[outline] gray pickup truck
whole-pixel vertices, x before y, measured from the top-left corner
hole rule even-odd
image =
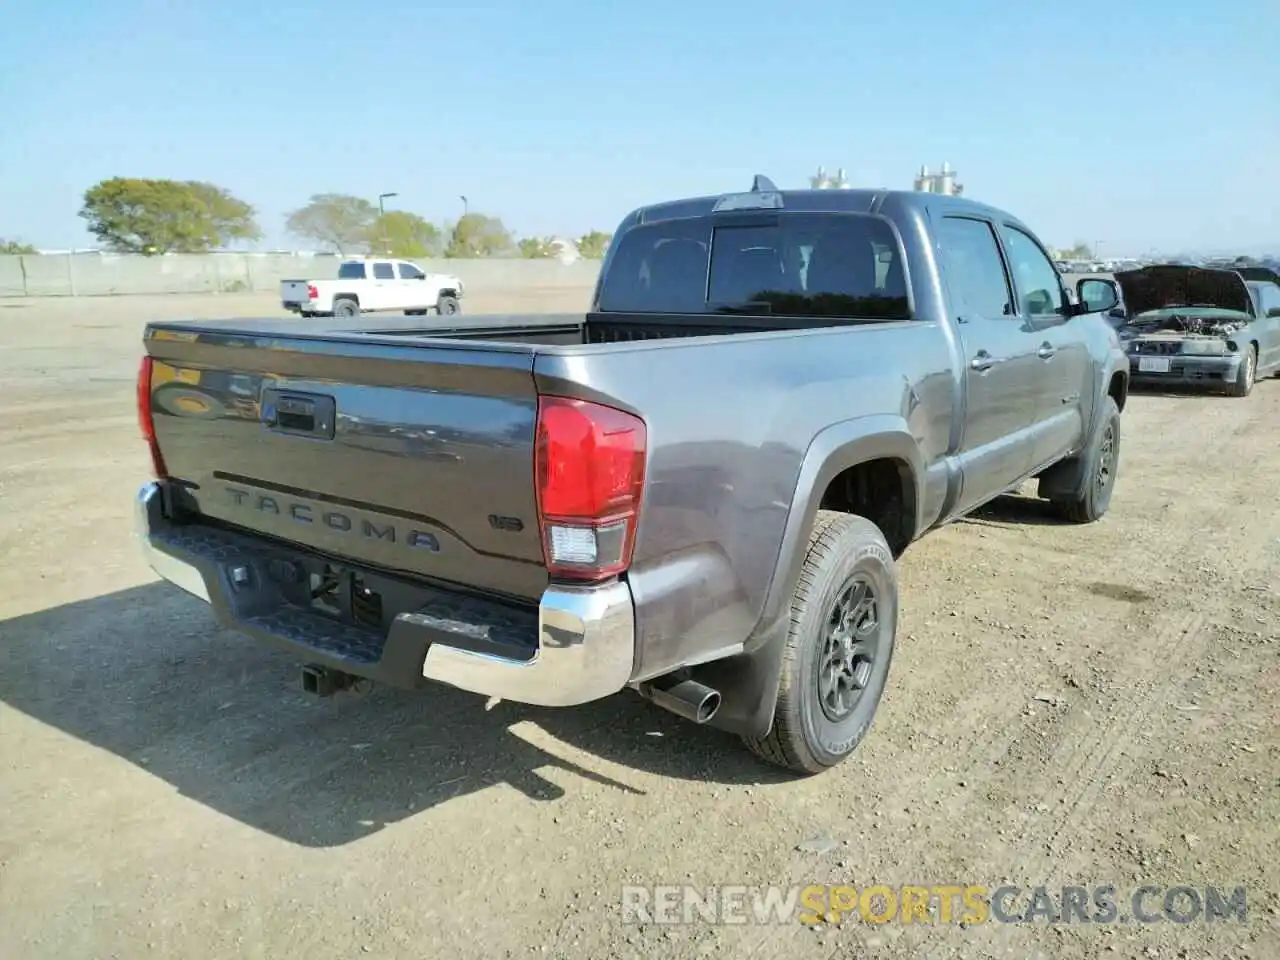
[[[899,608],[897,558],[915,538],[1034,478],[1067,521],[1093,522],[1107,511],[1116,475],[1130,364],[1104,314],[1117,302],[1113,283],[1082,279],[1072,300],[1039,240],[1010,214],[961,198],[886,190],[780,191],[759,177],[749,192],[655,204],[633,212],[619,225],[585,316],[475,317],[443,327],[395,317],[382,325],[256,319],[148,324],[138,386],[139,414],[156,473],[136,497],[139,537],[156,572],[210,603],[219,623],[296,654],[305,690],[322,695],[379,682],[410,689],[436,681],[496,698],[548,706],[581,705],[629,688],[684,717],[737,733],[763,758],[804,774],[835,766],[861,742],[877,709],[893,653]]]

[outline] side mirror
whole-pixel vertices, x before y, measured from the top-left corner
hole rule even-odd
[[[1280,317],[1280,307],[1271,307],[1267,312],[1266,316],[1269,318],[1275,318]]]
[[[1115,283],[1109,280],[1091,277],[1079,280],[1076,286],[1077,302],[1076,313],[1083,314],[1109,311],[1119,306],[1119,294]]]

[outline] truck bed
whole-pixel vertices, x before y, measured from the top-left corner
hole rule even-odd
[[[834,318],[804,318],[728,315],[671,315],[657,319],[652,315],[598,314],[495,315],[450,318],[447,322],[430,322],[430,318],[393,316],[380,318],[374,324],[366,317],[353,326],[351,318],[310,318],[305,321],[287,318],[260,318],[154,323],[153,328],[177,332],[199,330],[208,334],[239,334],[309,340],[316,339],[411,342],[417,339],[455,339],[556,346],[622,342],[687,337],[714,336],[802,329],[873,322]]]
[[[617,353],[629,341],[669,340],[658,351],[675,350],[667,362],[683,383],[703,376],[716,341],[748,348],[746,334],[806,327],[831,327],[833,323],[749,316],[574,315],[455,318],[445,325],[414,317],[392,317],[373,325],[343,320],[248,319],[150,324],[144,339],[152,368],[149,389],[155,439],[167,479],[182,492],[178,508],[198,522],[263,536],[356,564],[445,586],[454,585],[518,603],[535,602],[550,583],[539,528],[534,449],[540,396],[559,394],[627,408],[629,396],[644,392],[646,359]],[[769,362],[774,350],[747,350],[744,367],[730,347],[724,359],[736,378],[758,383],[751,366]],[[588,364],[583,345],[600,345]]]

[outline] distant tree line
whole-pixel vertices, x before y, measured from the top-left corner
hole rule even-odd
[[[153,256],[168,253],[203,254],[238,242],[262,239],[255,209],[225,189],[206,182],[116,177],[102,181],[85,191],[79,216],[86,221],[88,230],[107,250]],[[378,205],[365,198],[346,194],[328,193],[312,195],[306,204],[286,215],[285,228],[291,235],[314,242],[337,254],[376,254],[400,258],[555,257],[561,254],[561,243],[552,237],[517,237],[496,217],[468,211],[455,222],[437,225],[412,212],[400,210],[381,212]],[[573,240],[581,257],[602,259],[611,235],[595,230]],[[35,253],[32,247],[0,239],[0,253]]]
[[[116,177],[102,181],[85,191],[79,216],[86,221],[89,232],[111,251],[149,255],[169,253],[206,253],[241,241],[256,241],[263,238],[255,209],[226,190],[208,182]],[[466,258],[516,256],[533,259],[557,257],[561,252],[560,242],[550,237],[516,237],[498,217],[469,211],[452,223],[437,225],[412,212],[401,210],[381,211],[377,204],[364,197],[337,193],[312,194],[307,203],[286,215],[285,226],[290,235],[314,242],[339,255],[371,253],[400,258]],[[602,259],[611,235],[594,229],[573,241],[583,258]],[[1059,260],[1091,260],[1095,255],[1089,244],[1078,240],[1073,247],[1052,251]],[[0,238],[0,254],[33,254],[38,251],[29,245]]]
[[[1094,259],[1094,249],[1086,242],[1077,240],[1073,247],[1049,251],[1059,260],[1078,260],[1089,261]]]

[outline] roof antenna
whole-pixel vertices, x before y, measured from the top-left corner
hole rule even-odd
[[[767,177],[761,174],[756,174],[753,181],[751,192],[778,192],[776,185]]]

